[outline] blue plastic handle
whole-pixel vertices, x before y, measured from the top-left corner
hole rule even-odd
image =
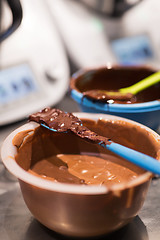
[[[160,175],[160,162],[157,160],[147,155],[136,151],[132,149],[126,147],[117,143],[115,143],[111,141],[111,143],[106,145],[101,143],[99,143],[101,146],[120,156],[129,161],[140,167],[141,167],[146,170],[152,172],[152,173]]]

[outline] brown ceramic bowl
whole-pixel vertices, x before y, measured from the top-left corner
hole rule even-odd
[[[109,188],[105,185],[79,185],[54,182],[40,178],[26,171],[29,166],[33,155],[39,158],[45,153],[42,151],[51,141],[44,132],[43,136],[39,135],[39,147],[35,151],[29,139],[35,134],[35,129],[43,128],[38,124],[33,122],[29,122],[13,132],[7,137],[2,146],[1,153],[3,163],[10,172],[18,178],[23,197],[26,204],[33,215],[37,220],[50,229],[65,235],[78,237],[97,236],[115,231],[130,222],[138,213],[142,207],[145,200],[150,181],[152,177],[151,173],[143,170],[132,164],[124,160],[125,164],[140,175],[132,181],[128,181],[122,184],[116,184]],[[102,114],[97,114],[77,113],[76,115],[82,119],[91,119],[96,121],[100,118],[105,119],[106,129],[110,129],[108,133],[113,140],[130,147],[134,148],[160,160],[160,136],[152,130],[136,122],[118,117]],[[20,158],[19,164],[14,160],[17,153],[17,147],[24,143],[20,142],[16,147],[14,143],[15,136],[21,136],[26,133],[23,140],[26,147],[26,155]],[[43,146],[41,146],[41,138],[45,139]],[[91,151],[101,151],[98,147]],[[63,147],[63,138],[60,143]],[[50,155],[55,153],[51,150]],[[96,128],[98,132],[98,124]]]

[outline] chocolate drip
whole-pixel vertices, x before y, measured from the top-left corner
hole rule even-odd
[[[100,136],[94,132],[93,132],[87,128],[88,127],[83,126],[82,121],[71,113],[67,113],[62,111],[58,109],[52,109],[48,107],[39,112],[33,114],[29,116],[29,120],[32,121],[34,121],[38,123],[43,124],[55,131],[58,132],[65,132],[70,131],[77,135],[78,136],[86,140],[90,141],[94,143],[99,143],[106,144],[104,145],[110,144],[110,139]]]

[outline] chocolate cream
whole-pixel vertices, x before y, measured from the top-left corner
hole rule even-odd
[[[56,182],[72,183],[79,184],[97,184],[101,185],[102,184],[106,184],[109,186],[115,183],[122,183],[126,181],[129,181],[137,177],[138,174],[130,169],[118,164],[119,159],[110,155],[104,154],[90,154],[88,153],[83,155],[75,154],[76,155],[70,154],[58,154],[47,159],[43,159],[34,165],[29,171],[30,173],[38,175],[44,178],[47,178]],[[55,162],[62,163],[57,166]]]
[[[55,132],[48,129],[42,126],[38,126],[34,131],[24,131],[17,134],[13,140],[13,144],[17,147],[16,161],[22,168],[37,176],[57,182],[80,184],[106,184],[109,186],[116,183],[128,182],[144,172],[144,170],[121,158],[116,156],[92,141],[86,141],[82,138],[81,138],[72,131],[63,132],[59,131]],[[87,119],[83,120],[83,125],[87,128],[94,132],[99,136],[111,138],[114,141],[123,145],[145,153],[153,157],[157,157],[158,144],[156,145],[151,136],[142,128],[120,120],[118,121],[104,120],[100,119],[97,121]],[[30,116],[30,120],[38,115],[35,115]]]
[[[141,66],[140,67],[120,66],[121,67],[116,66],[109,69],[106,67],[93,70],[93,69],[85,71],[75,77],[71,78],[70,87],[72,89],[76,89],[78,92],[83,93],[83,97],[84,97],[100,102],[113,103],[130,104],[146,102],[152,101],[160,99],[160,82],[142,91],[135,95],[130,94],[118,95],[118,89],[128,87],[140,81],[146,77],[156,72],[153,69]],[[104,92],[105,91],[109,91],[114,92],[115,90],[115,95],[109,96],[111,95]]]

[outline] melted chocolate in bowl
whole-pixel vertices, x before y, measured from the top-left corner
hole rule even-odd
[[[14,132],[5,143],[2,148],[3,161],[11,172],[18,177],[23,197],[26,204],[30,211],[36,219],[47,227],[61,234],[77,237],[85,237],[98,236],[112,232],[124,226],[134,218],[142,207],[147,193],[152,174],[148,172],[146,173],[141,169],[127,161],[119,158],[97,144],[94,144],[81,138],[72,132],[64,133],[51,131],[34,122],[30,122]],[[90,129],[100,135],[108,137],[114,141],[147,154],[160,160],[160,147],[159,136],[155,133],[133,122],[114,117],[108,115],[104,115],[106,120],[101,119],[97,120],[100,115],[79,113],[78,116],[82,117],[83,124]],[[17,153],[15,157],[15,147],[16,145]],[[94,118],[96,121],[90,120]]]
[[[47,178],[56,182],[72,183],[77,184],[88,184],[86,185],[95,184],[106,184],[108,187],[115,183],[125,183],[125,181],[129,181],[137,177],[139,175],[130,169],[124,166],[119,164],[119,159],[110,155],[102,154],[97,154],[89,155],[89,153],[84,155],[61,154],[45,159],[43,159],[34,165],[29,172],[35,174],[37,174],[44,178]],[[55,164],[58,159],[59,167]]]
[[[18,152],[16,159],[17,163],[23,168],[33,174],[43,178],[57,182],[88,185],[93,184],[105,184],[109,187],[114,184],[125,183],[135,178],[144,172],[142,169],[112,154],[107,150],[93,143],[85,141],[72,132],[65,133],[59,132],[53,132],[45,128],[40,126],[31,134],[27,131],[22,132],[14,137],[13,144],[17,146]],[[127,123],[123,121],[113,122],[109,120],[100,120],[96,121],[85,119],[87,120],[83,120],[83,124],[90,129],[100,135],[109,137],[114,141],[152,156],[152,157],[156,157],[158,146],[155,146],[155,142],[152,146],[150,136],[141,127],[137,126],[133,128],[132,124]]]
[[[119,67],[117,66],[110,69],[106,68],[101,68],[93,70],[89,70],[85,72],[80,73],[80,75],[72,78],[70,83],[71,89],[75,89],[80,92],[83,93],[85,97],[93,99],[97,101],[108,102],[108,96],[106,96],[102,93],[98,92],[96,93],[97,90],[116,91],[121,88],[128,87],[136,83],[155,72],[153,69],[145,67],[122,67],[124,66]],[[109,100],[113,100],[112,103],[132,104],[136,103],[140,103],[152,101],[160,99],[160,83],[158,83],[153,86],[149,87],[149,88],[142,91],[137,94],[129,100],[125,98],[120,99],[112,98]]]

